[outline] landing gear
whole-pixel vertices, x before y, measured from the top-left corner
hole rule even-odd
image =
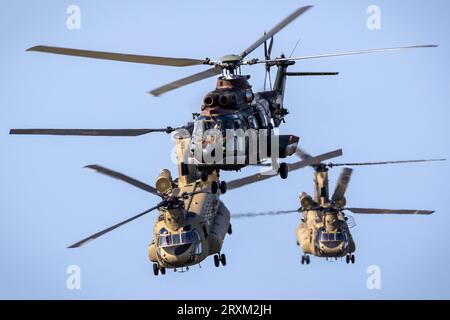
[[[346,257],[346,263],[349,264],[351,262],[353,265],[355,262],[355,255],[352,254],[348,254]]]
[[[283,179],[287,179],[289,170],[287,163],[284,163],[284,162],[280,164],[279,171],[278,169],[281,178]]]
[[[217,194],[219,188],[219,184],[215,181],[214,180],[211,184],[211,190],[212,194]]]
[[[220,259],[218,255],[214,255],[214,263],[215,267],[219,267],[220,265]]]
[[[222,266],[226,266],[226,258],[225,254],[221,254],[220,259]]]
[[[309,255],[302,255],[301,260],[302,265],[306,264],[309,265],[310,263],[310,259]]]
[[[230,235],[232,234],[232,226],[230,223],[228,229],[227,233]]]
[[[211,184],[211,192],[216,195],[219,189],[221,194],[225,194],[227,190],[227,185],[225,181],[221,181],[220,184],[216,181],[213,181]]]
[[[166,273],[166,271],[165,267],[160,267],[158,263],[154,263],[153,266],[153,272],[155,276],[158,276],[159,272],[163,275],[167,274]]]
[[[186,176],[189,175],[189,169],[187,164],[183,162],[181,164],[181,172],[182,176]]]
[[[208,180],[208,172],[206,171],[201,171],[201,179],[204,183],[205,182]]]
[[[221,181],[220,184],[220,188],[221,194],[225,194],[227,191],[227,185],[225,181]]]
[[[214,255],[214,263],[216,267],[219,267],[221,263],[223,265],[221,266],[226,266],[226,258],[225,254],[218,254]]]

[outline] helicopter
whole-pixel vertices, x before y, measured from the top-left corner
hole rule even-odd
[[[207,78],[218,76],[215,89],[206,94],[201,105],[201,112],[193,115],[193,121],[181,127],[170,127],[155,129],[11,129],[10,134],[72,135],[91,136],[138,136],[155,132],[188,134],[192,137],[189,150],[181,164],[182,168],[181,175],[189,175],[189,170],[194,165],[202,180],[206,182],[211,174],[218,174],[220,170],[237,171],[247,166],[265,163],[270,160],[273,169],[284,179],[288,178],[289,167],[287,163],[277,161],[294,155],[300,138],[294,135],[278,135],[276,129],[284,122],[289,111],[284,105],[284,97],[287,77],[296,76],[336,76],[338,72],[288,72],[288,67],[292,66],[298,61],[313,59],[395,51],[407,49],[438,47],[435,45],[420,45],[296,57],[286,57],[283,53],[276,59],[271,58],[274,38],[276,34],[297,18],[310,10],[314,6],[304,6],[299,8],[262,36],[239,54],[228,54],[217,60],[206,59],[176,58],[128,54],[65,48],[39,45],[30,48],[26,51],[40,52],[89,58],[145,64],[179,67],[202,65],[211,66],[206,70],[170,83],[150,91],[153,96],[159,96],[170,91]],[[241,66],[265,65],[265,72],[264,88],[268,79],[271,87],[261,92],[254,92],[249,82],[250,76],[241,74]],[[264,58],[245,59],[260,46],[264,46]],[[276,78],[272,87],[271,72],[272,66],[277,68]],[[226,184],[222,182],[223,192],[226,188]]]
[[[153,265],[154,276],[166,274],[166,269],[172,269],[179,272],[184,272],[194,265],[198,265],[209,256],[213,256],[215,267],[225,266],[227,262],[226,255],[221,251],[226,235],[232,233],[232,226],[230,222],[230,212],[220,198],[220,189],[217,188],[218,178],[216,174],[209,175],[208,180],[204,181],[200,179],[194,166],[188,175],[181,175],[182,167],[179,159],[178,164],[178,172],[179,178],[173,179],[170,171],[166,169],[162,170],[153,186],[116,171],[97,165],[90,165],[85,167],[96,172],[121,181],[159,197],[161,201],[150,209],[87,237],[67,247],[70,248],[78,248],[112,231],[153,211],[157,211],[157,217],[153,227],[153,238],[148,248],[148,256]],[[290,164],[289,170],[296,170],[342,155],[342,150],[337,150]],[[229,182],[230,191],[249,184],[271,178],[278,175],[271,170],[272,174],[254,175]],[[176,141],[177,158],[182,159],[186,149],[184,140],[180,139]]]
[[[250,218],[264,216],[283,215],[301,212],[301,221],[296,229],[297,245],[302,248],[301,264],[311,264],[310,255],[327,259],[345,258],[347,264],[354,264],[356,247],[350,229],[356,225],[354,218],[346,215],[344,211],[349,211],[355,214],[361,214],[384,215],[388,214],[397,215],[431,215],[435,211],[425,210],[400,210],[346,207],[347,202],[345,196],[353,171],[350,167],[413,163],[426,162],[445,161],[445,159],[433,159],[427,160],[386,161],[380,162],[350,163],[320,163],[312,165],[314,172],[314,197],[304,192],[299,194],[300,209],[294,210],[264,212],[258,213],[248,213],[232,215],[232,218]],[[338,179],[333,195],[329,198],[329,188],[328,173],[330,168],[344,166]],[[312,156],[298,148],[297,153],[302,159],[307,159]]]

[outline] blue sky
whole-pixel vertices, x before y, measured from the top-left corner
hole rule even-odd
[[[301,5],[312,4],[316,6],[275,37],[274,54],[289,53],[300,37],[296,55],[304,55],[437,42],[440,48],[299,62],[292,71],[340,71],[339,77],[289,79],[285,102],[291,113],[280,132],[298,134],[304,148],[314,155],[343,147],[342,161],[367,161],[449,157],[449,53],[448,38],[450,4],[445,0],[421,1],[291,1],[205,1],[46,1],[22,1],[1,1],[0,38],[3,44],[0,56],[0,298],[127,299],[265,298],[274,299],[350,299],[433,299],[450,298],[450,283],[447,227],[450,222],[448,211],[449,163],[438,163],[356,169],[348,193],[349,205],[371,207],[433,209],[438,212],[428,217],[356,216],[357,228],[352,230],[357,245],[356,264],[332,263],[313,258],[310,266],[300,266],[300,252],[295,243],[295,228],[300,218],[296,215],[233,221],[234,234],[227,238],[223,250],[227,254],[228,266],[216,270],[211,258],[184,274],[169,272],[165,277],[154,277],[147,256],[147,245],[151,241],[154,216],[149,215],[78,250],[64,249],[67,245],[85,236],[151,207],[158,200],[142,191],[82,169],[86,164],[100,164],[152,183],[162,168],[176,169],[169,159],[173,143],[164,135],[149,135],[137,138],[15,137],[7,135],[10,128],[42,127],[65,128],[141,128],[183,124],[198,110],[204,94],[214,86],[214,80],[207,80],[157,98],[146,95],[148,90],[203,69],[198,67],[182,69],[91,60],[24,52],[26,48],[39,44],[129,53],[199,58],[218,58],[224,54],[240,52],[263,33]],[[223,200],[233,213],[296,208],[299,191],[312,192],[312,170],[308,168],[292,174],[286,182],[276,179],[225,194]],[[382,29],[374,31],[366,27],[366,9],[371,3],[381,7]],[[66,7],[76,3],[81,9],[81,30],[67,30]],[[368,290],[366,270],[372,264],[381,268],[382,290]],[[81,269],[81,290],[68,290],[66,268],[77,264]],[[264,72],[262,67],[247,68],[256,91],[262,88]],[[237,174],[223,174],[226,181],[252,172],[252,168]],[[332,170],[331,179],[332,187],[340,171]],[[260,48],[251,57],[262,56]]]

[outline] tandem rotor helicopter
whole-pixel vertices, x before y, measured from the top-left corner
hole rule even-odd
[[[161,198],[160,202],[155,206],[139,214],[87,237],[69,246],[68,248],[78,248],[116,229],[153,211],[158,210],[158,215],[153,228],[153,239],[149,247],[148,257],[153,264],[154,275],[165,274],[167,269],[180,270],[189,270],[189,266],[198,265],[209,256],[213,256],[215,267],[226,266],[226,256],[221,251],[225,236],[232,233],[232,226],[230,222],[230,212],[220,198],[220,190],[212,191],[217,178],[215,172],[205,181],[198,177],[195,166],[186,176],[180,175],[183,169],[181,160],[178,164],[179,178],[173,179],[170,170],[164,169],[156,179],[155,187],[120,173],[98,165],[90,165],[86,167],[99,173],[127,183]],[[342,150],[338,150],[289,164],[289,170],[294,171],[342,155]],[[229,189],[232,190],[277,176],[271,169],[265,173],[250,176],[229,182]],[[179,140],[176,142],[177,156],[179,160],[183,159],[185,150],[183,142]]]
[[[356,225],[353,216],[347,216],[343,211],[349,211],[356,214],[391,215],[431,215],[435,211],[425,210],[401,210],[346,207],[347,202],[345,196],[353,171],[350,167],[430,162],[445,161],[445,159],[433,159],[427,160],[386,161],[380,162],[348,163],[317,163],[310,166],[314,169],[314,194],[313,198],[305,192],[299,193],[300,209],[270,212],[235,214],[231,218],[252,218],[262,216],[281,215],[301,212],[301,221],[296,230],[297,245],[299,245],[304,253],[301,258],[301,264],[310,264],[310,255],[330,259],[345,258],[346,264],[355,263],[356,244],[349,230]],[[329,190],[328,170],[334,167],[344,167],[338,179],[333,194],[330,199]],[[304,160],[312,158],[309,154],[299,148],[296,154]]]
[[[207,59],[174,58],[83,50],[38,45],[27,50],[30,51],[136,63],[180,67],[199,65],[212,66],[206,70],[162,86],[149,92],[154,96],[159,96],[167,92],[198,81],[219,75],[215,88],[205,96],[200,113],[194,115],[194,120],[186,125],[178,128],[169,127],[160,129],[13,129],[9,134],[69,135],[92,136],[138,136],[154,132],[163,132],[170,133],[181,130],[192,136],[189,150],[182,162],[182,175],[188,175],[190,167],[194,166],[204,182],[213,172],[217,173],[221,170],[237,171],[248,165],[261,164],[271,160],[272,168],[285,180],[288,176],[288,165],[284,162],[278,164],[278,160],[294,155],[299,139],[296,135],[277,135],[274,130],[282,124],[289,112],[284,105],[284,96],[287,76],[334,76],[337,72],[288,72],[287,69],[298,61],[313,59],[393,51],[406,49],[438,47],[434,45],[421,45],[297,57],[287,57],[283,55],[275,59],[271,58],[274,35],[314,6],[303,6],[295,11],[239,54],[226,55],[218,60]],[[252,87],[249,83],[250,76],[241,74],[241,67],[257,65],[264,64],[266,73],[265,82],[269,77],[271,90],[260,92],[253,92]],[[264,58],[245,59],[262,44],[264,48]],[[256,142],[250,143],[245,137],[236,136],[236,132],[256,132]],[[272,66],[278,68],[273,87],[270,74]],[[235,147],[227,154],[227,144],[231,139]],[[226,191],[226,184],[221,182],[222,192]],[[252,144],[258,145],[257,151],[252,149]],[[264,144],[267,148],[259,148]],[[231,132],[231,137],[226,135]]]

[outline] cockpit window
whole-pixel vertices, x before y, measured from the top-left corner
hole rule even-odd
[[[322,231],[319,236],[319,241],[323,242],[334,241],[346,241],[344,233],[340,232],[330,232]]]
[[[161,234],[159,235],[158,244],[160,247],[164,247],[175,246],[183,244],[189,244],[193,243],[198,242],[200,241],[200,237],[196,231],[186,231],[188,232],[176,233],[175,233],[171,235]]]

